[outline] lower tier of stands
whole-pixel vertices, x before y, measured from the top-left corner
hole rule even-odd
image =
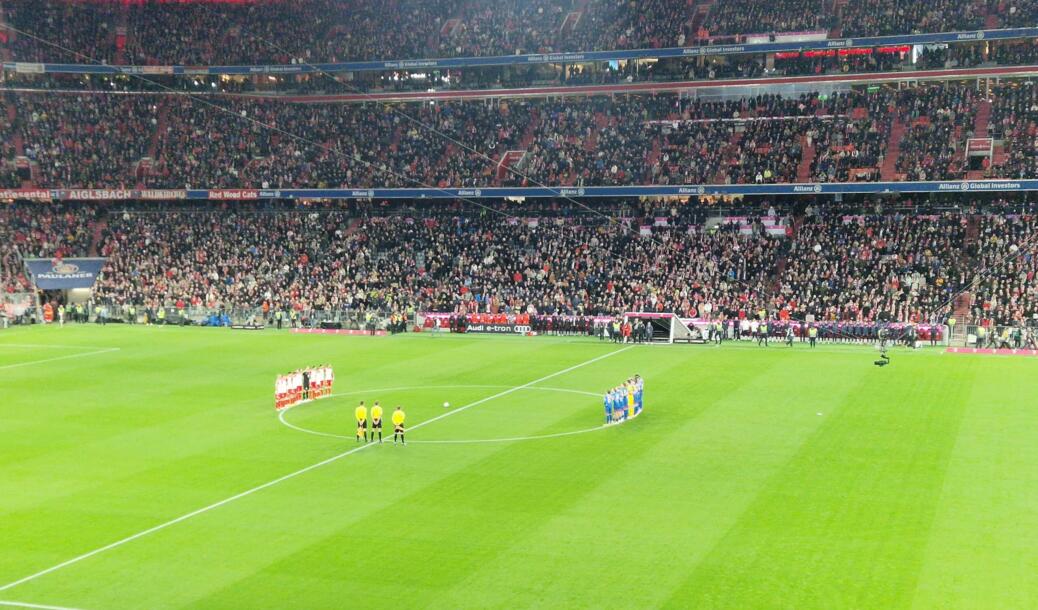
[[[961,321],[1019,324],[1038,320],[1038,221],[1033,202],[990,198],[921,203],[901,202],[903,209],[885,211],[877,201],[825,206],[798,204],[791,208],[747,204],[737,212],[675,202],[597,202],[594,208],[558,200],[473,207],[465,203],[231,204],[202,208],[170,203],[66,204],[15,204],[0,208],[0,269],[5,294],[31,292],[21,258],[59,258],[98,254],[108,259],[93,294],[94,301],[118,306],[308,311],[366,311],[615,315],[627,311],[649,311],[732,319],[764,312],[779,319],[939,323],[954,315]]]

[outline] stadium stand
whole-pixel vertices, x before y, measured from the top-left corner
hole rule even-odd
[[[160,188],[268,188],[473,187],[508,185],[590,186],[656,184],[739,184],[825,181],[962,179],[970,176],[964,153],[967,140],[975,134],[981,107],[999,131],[1007,131],[1004,146],[985,163],[984,176],[1019,178],[1035,174],[1033,87],[1010,84],[993,87],[986,98],[970,86],[948,83],[908,88],[792,96],[764,95],[730,101],[702,101],[674,95],[442,102],[390,106],[374,104],[288,103],[272,99],[226,98],[199,101],[185,96],[13,93],[14,120],[0,126],[32,164],[32,184],[48,188],[121,188],[139,184]],[[10,165],[18,153],[11,144],[4,147]]]
[[[807,0],[699,2],[694,0],[652,0],[644,3],[627,0],[508,0],[395,0],[389,4],[370,0],[258,0],[249,3],[173,2],[121,2],[50,0],[4,0],[5,18],[13,27],[70,49],[66,51],[14,33],[8,45],[16,60],[90,63],[86,58],[113,64],[240,64],[395,59],[692,46],[703,41],[759,34],[802,32],[864,36],[953,31],[978,28],[1034,26],[1034,2],[983,3],[961,0],[883,0],[877,3],[847,2],[811,2]]]
[[[92,204],[11,205],[3,209],[0,220],[23,256],[54,257],[97,253],[109,259],[95,294],[97,301],[123,306],[257,310],[265,305],[311,312],[333,310],[428,311],[551,314],[610,314],[638,310],[739,319],[764,309],[777,318],[853,321],[928,322],[946,318],[961,292],[974,298],[962,321],[1003,325],[1031,320],[1038,312],[1034,280],[1038,230],[1036,216],[989,211],[870,210],[868,201],[846,209],[745,209],[738,217],[692,205],[664,202],[599,202],[592,212],[569,201],[549,200],[524,205],[518,218],[507,203],[491,203],[488,210],[459,202],[357,203],[330,205],[270,204],[251,208],[152,203]],[[8,292],[26,289],[17,253],[6,245],[2,257]],[[996,262],[1019,253],[1012,264],[1000,267]]]
[[[93,225],[103,211],[95,206],[54,204],[42,207],[17,205],[0,207],[0,265],[0,276],[3,280],[2,291],[10,293],[30,291],[32,285],[24,273],[22,258],[44,258],[86,256],[90,253],[93,237]]]

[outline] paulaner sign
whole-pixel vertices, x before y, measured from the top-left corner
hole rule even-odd
[[[25,261],[31,276],[37,288],[47,290],[61,290],[81,288],[92,288],[105,262],[105,258],[70,258],[68,259],[29,259]]]

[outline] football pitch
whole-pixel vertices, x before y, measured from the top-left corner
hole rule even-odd
[[[89,610],[187,608],[878,608],[1035,608],[1038,594],[1038,359],[895,351],[891,367],[874,367],[875,350],[859,346],[657,346],[619,346],[586,338],[442,336],[349,337],[189,328],[71,326],[0,330],[0,606]],[[278,413],[272,408],[275,375],[324,362],[336,368],[335,396]],[[352,410],[361,399],[408,411],[408,446],[370,445],[355,442]],[[628,423],[604,428],[601,392],[637,373],[645,378],[645,413]]]

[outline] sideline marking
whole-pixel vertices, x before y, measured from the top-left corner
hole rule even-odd
[[[49,344],[27,343],[16,343],[0,342],[0,347],[31,348],[43,348],[66,349],[90,349],[95,350],[110,349],[112,346],[81,345],[63,344]]]
[[[574,435],[600,430],[606,426],[597,426],[582,430],[531,436],[489,439],[457,440],[412,440],[411,444],[474,444],[534,440]],[[333,394],[329,397],[337,397],[382,392],[414,390],[467,388],[480,387],[492,388],[509,387],[498,385],[427,385],[425,386],[408,386],[354,391]],[[314,435],[332,438],[350,440],[356,438],[355,436],[330,433],[305,428],[292,424],[285,420],[284,415],[289,410],[308,404],[313,404],[311,400],[281,409],[278,413],[278,419],[283,425],[298,431]],[[600,394],[579,390],[544,387],[526,387],[525,390],[552,391],[585,395],[599,398]]]
[[[0,606],[37,609],[40,610],[78,610],[74,608],[50,605],[35,604],[23,602],[4,600],[0,600]]]
[[[0,366],[0,370],[12,369],[27,366],[76,358],[80,358],[85,357],[120,351],[120,348],[108,348],[105,349],[82,353],[74,354],[51,358]]]
[[[77,556],[53,566],[0,586],[1,592],[36,579],[161,530],[278,484],[340,460],[348,456],[375,446],[370,443],[349,450],[208,505],[109,544]],[[615,350],[518,386],[507,389],[415,425],[410,429],[414,430],[487,402],[512,393],[624,352],[632,348],[631,347]]]

